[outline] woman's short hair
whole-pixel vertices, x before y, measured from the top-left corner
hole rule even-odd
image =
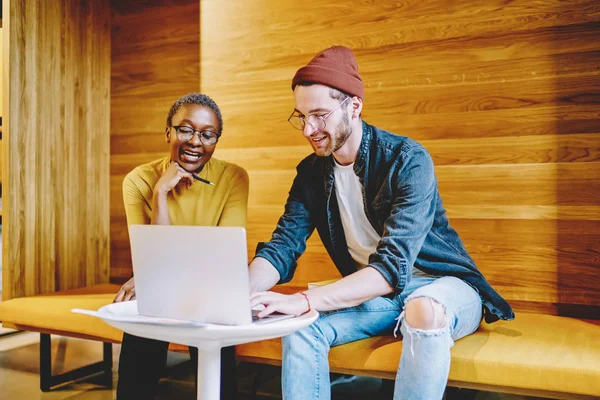
[[[219,133],[221,133],[223,128],[223,122],[221,113],[219,108],[215,102],[208,96],[204,94],[198,93],[190,93],[185,95],[179,99],[171,106],[166,122],[168,127],[172,127],[172,119],[175,114],[180,110],[182,106],[189,104],[194,104],[211,108],[215,113],[217,117],[219,124]]]

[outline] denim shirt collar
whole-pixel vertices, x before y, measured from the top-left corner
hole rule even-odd
[[[357,176],[361,177],[365,176],[363,170],[364,170],[367,164],[369,151],[371,145],[372,137],[372,133],[371,126],[367,124],[363,119],[362,122],[362,138],[360,146],[358,151],[357,158],[354,164],[354,171]]]
[[[357,157],[354,163],[353,170],[354,172],[359,178],[364,185],[364,171],[368,162],[368,155],[372,140],[372,133],[371,126],[367,124],[364,120],[361,120],[362,124],[362,129],[361,133],[362,135],[361,142],[358,151]],[[325,190],[328,206],[333,187],[334,179],[334,165],[335,161],[333,155],[329,155],[324,161]]]

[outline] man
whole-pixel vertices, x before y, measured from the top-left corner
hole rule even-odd
[[[261,316],[277,311],[298,316],[313,308],[322,314],[315,323],[283,339],[282,390],[285,399],[330,399],[328,352],[330,347],[381,334],[396,333],[399,325],[403,338],[403,351],[396,378],[394,399],[442,399],[450,366],[450,349],[455,341],[475,331],[483,317],[489,322],[515,318],[512,309],[487,282],[468,254],[457,234],[449,225],[441,200],[431,158],[423,147],[411,139],[395,135],[368,124],[361,119],[365,89],[353,53],[347,47],[335,46],[321,52],[295,74],[292,83],[296,108],[288,121],[311,142],[314,152],[300,163],[282,216],[269,242],[259,244],[250,268],[250,284],[253,291],[252,305],[262,304],[266,306]],[[292,278],[297,261],[315,227],[318,231],[324,245],[343,278],[335,283],[291,295],[284,295],[265,291]]]

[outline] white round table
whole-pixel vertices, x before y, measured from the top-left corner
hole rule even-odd
[[[95,312],[87,310],[72,310],[101,318],[108,324],[133,335],[191,346],[198,348],[198,380],[197,399],[202,400],[218,400],[220,396],[220,378],[221,348],[223,347],[284,336],[309,325],[318,318],[318,312],[312,311],[301,316],[269,323],[234,326],[195,323],[190,321],[173,320],[140,316],[137,307],[137,300],[106,305]]]

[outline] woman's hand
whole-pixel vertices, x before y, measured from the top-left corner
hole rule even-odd
[[[193,181],[192,173],[189,172],[183,169],[177,162],[173,162],[167,169],[163,174],[155,186],[154,190],[166,194],[172,190],[180,181],[183,181],[188,189],[191,188]]]
[[[251,308],[261,304],[265,306],[265,309],[258,314],[259,319],[276,312],[298,316],[308,312],[310,308],[307,299],[304,295],[298,293],[290,295],[286,295],[269,291],[267,292],[257,292],[252,294],[250,298],[250,304]]]
[[[113,303],[121,302],[126,301],[135,300],[136,297],[135,292],[135,288],[134,277],[133,277],[124,284],[123,284],[113,301]]]

